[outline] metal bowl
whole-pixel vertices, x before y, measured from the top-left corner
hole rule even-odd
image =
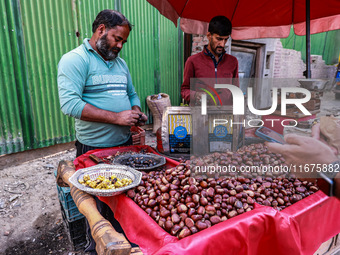
[[[135,153],[137,154],[132,154],[128,153],[130,154],[123,154],[115,157],[114,162],[116,164],[127,165],[130,157],[131,158],[135,159],[136,158],[141,158],[145,161],[146,160],[153,160],[156,164],[152,166],[142,166],[138,167],[138,166],[132,168],[139,170],[149,170],[154,169],[158,167],[162,166],[166,164],[166,160],[165,157],[150,153],[145,154]]]
[[[138,186],[140,182],[142,177],[142,173],[130,167],[122,165],[115,165],[102,164],[90,167],[81,169],[75,172],[68,180],[77,188],[87,193],[97,196],[115,196],[120,194],[134,187]],[[97,177],[101,175],[107,178],[114,174],[115,174],[117,178],[121,179],[122,178],[130,178],[133,182],[129,185],[121,188],[104,190],[102,189],[95,189],[91,188],[79,183],[79,180],[84,178],[85,173],[89,175],[91,180],[95,180]]]
[[[300,83],[301,87],[311,90],[322,90],[326,87],[325,86],[329,80],[325,79],[299,79],[298,82]]]

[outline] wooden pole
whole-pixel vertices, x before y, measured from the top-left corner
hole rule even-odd
[[[57,175],[57,181],[58,185],[64,187],[69,186],[71,190],[71,195],[80,212],[85,216],[89,223],[91,229],[91,233],[93,238],[96,243],[96,250],[99,255],[121,255],[130,254],[131,250],[131,246],[124,236],[123,234],[116,232],[112,225],[100,214],[97,208],[95,200],[92,196],[80,190],[75,187],[69,182],[69,178],[72,176],[75,171],[75,167],[71,161],[60,161],[58,166]]]
[[[310,33],[310,0],[306,0],[306,78],[309,79],[311,78],[311,69],[310,56],[311,52]]]

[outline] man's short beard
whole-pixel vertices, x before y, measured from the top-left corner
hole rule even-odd
[[[217,55],[219,55],[223,53],[223,49],[225,48],[219,47],[222,48],[222,52],[221,53],[217,53],[216,49],[217,51],[217,47],[215,48],[213,48],[213,44],[211,41],[210,46],[211,50]]]
[[[110,49],[110,48],[107,41],[107,34],[106,32],[96,43],[96,45],[97,49],[105,59],[109,60],[113,60],[117,57],[120,50],[119,48],[115,47]],[[119,52],[114,52],[113,50],[117,50]]]

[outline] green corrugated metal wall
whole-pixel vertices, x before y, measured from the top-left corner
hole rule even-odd
[[[63,0],[59,1],[45,0],[0,0],[1,15],[0,20],[3,31],[0,35],[0,77],[1,81],[0,104],[0,155],[72,141],[75,137],[73,119],[63,115],[60,111],[56,79],[57,75],[57,64],[62,55],[81,44],[84,38],[91,37],[92,33],[92,22],[99,11],[106,8],[120,10],[134,25],[127,44],[124,45],[121,55],[126,61],[129,67],[135,87],[141,99],[143,111],[147,111],[145,100],[147,95],[163,92],[170,94],[173,105],[178,105],[180,101],[180,86],[182,78],[183,60],[182,34],[180,30],[174,27],[172,23],[159,14],[160,13],[144,0],[83,0]],[[79,38],[75,35],[79,31]]]
[[[144,1],[126,0],[122,0],[120,8],[121,10],[134,26],[132,32],[129,37],[128,42],[124,47],[121,56],[127,63],[130,69],[134,85],[138,94],[140,95],[142,108],[147,109],[145,101],[146,96],[159,92],[157,86],[159,83],[160,72],[159,63],[159,31],[158,33],[159,20],[153,7]],[[144,52],[143,57],[139,59],[136,59],[136,54],[140,53]],[[133,1],[136,3],[136,8],[129,8]]]
[[[180,86],[183,80],[183,75],[184,55],[183,51],[177,50],[182,47],[183,43],[183,39],[181,35],[181,31],[172,30],[168,29],[170,21],[162,16],[160,16],[160,49],[164,49],[159,53],[160,69],[161,76],[160,79],[160,83],[161,85],[159,91],[172,95],[171,99],[172,105],[180,105],[181,100],[180,91]],[[179,58],[182,61],[178,61]]]
[[[134,26],[133,30],[129,37],[128,42],[124,47],[121,56],[127,63],[130,69],[131,75],[138,94],[140,96],[143,109],[147,109],[145,98],[149,95],[162,92],[170,95],[172,105],[179,105],[180,101],[180,85],[182,81],[182,70],[181,68],[183,59],[182,50],[182,34],[179,35],[178,31],[170,21],[164,17],[160,15],[158,11],[144,0],[121,0],[119,6],[121,11],[130,21]],[[138,59],[136,55],[143,56]],[[135,5],[135,9],[130,7]]]
[[[317,34],[311,35],[311,55],[322,55],[324,60],[327,65],[337,64],[340,52],[340,30],[331,31]],[[289,49],[293,49],[301,52],[302,59],[305,61],[306,57],[306,36],[299,36],[295,35],[292,28],[289,37],[281,40],[283,47]]]
[[[27,66],[26,68],[28,80],[28,84],[31,101],[33,129],[33,141],[30,148],[40,148],[60,143],[64,143],[75,139],[72,119],[63,115],[60,110],[56,80],[57,74],[57,64],[63,53],[72,49],[77,45],[77,39],[74,30],[74,21],[72,17],[72,8],[71,1],[57,1],[35,0],[33,1],[20,1],[24,46]]]
[[[1,81],[0,102],[0,152],[7,152],[9,153],[26,149],[25,144],[30,143],[32,136],[29,134],[33,127],[30,125],[31,117],[27,87],[27,80],[25,68],[25,63],[22,45],[22,32],[20,27],[21,23],[18,18],[16,2],[8,0],[0,2],[0,7],[1,13],[0,18],[2,34],[0,32],[0,77]]]

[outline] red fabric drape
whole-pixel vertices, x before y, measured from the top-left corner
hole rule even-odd
[[[254,210],[235,217],[205,230],[180,240],[166,232],[134,202],[123,194],[115,197],[100,197],[100,199],[109,205],[130,241],[139,245],[144,254],[218,254],[262,254],[291,254],[313,254],[321,244],[340,232],[340,222],[339,218],[340,208],[340,199],[330,198],[319,191],[306,198],[279,212],[270,207],[256,205]],[[74,162],[77,169],[91,166],[95,164],[87,156],[92,153],[100,157],[105,157],[114,154],[118,151],[138,151],[142,149],[157,154],[150,146],[129,146],[128,147],[114,148],[91,151],[77,158]],[[175,167],[178,162],[167,158],[167,167]]]

